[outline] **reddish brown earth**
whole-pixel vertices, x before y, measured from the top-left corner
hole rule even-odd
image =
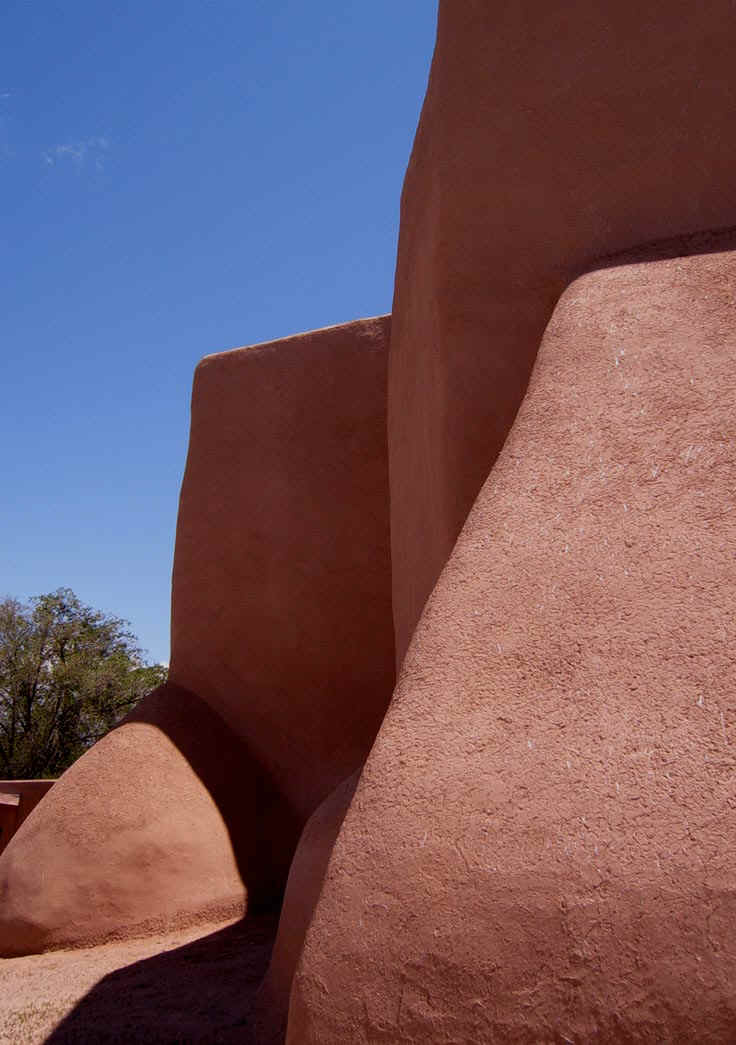
[[[252,1035],[250,1011],[267,963],[276,922],[271,917],[261,917],[231,924],[193,928],[73,950],[58,950],[43,954],[0,961],[0,1045],[81,1045],[127,1045],[132,1042],[177,1043],[261,1045]]]
[[[495,468],[484,486],[417,629],[392,703],[338,839],[292,992],[288,1042],[300,1045],[376,1042],[733,1041],[736,1036],[736,864],[733,857],[736,798],[736,522],[730,501],[736,485],[736,251],[607,268],[578,279],[563,295],[542,344],[527,396]]]

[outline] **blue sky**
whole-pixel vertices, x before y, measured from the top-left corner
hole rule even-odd
[[[126,618],[154,660],[168,660],[170,579],[178,494],[186,453],[192,371],[201,355],[390,310],[401,185],[423,96],[434,39],[437,0],[154,0],[3,0],[0,16],[0,429],[0,595],[26,597],[68,585],[88,604]]]

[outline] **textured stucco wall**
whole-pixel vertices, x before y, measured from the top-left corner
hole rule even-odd
[[[389,428],[394,609],[399,664],[421,612],[518,409],[545,326],[564,287],[598,257],[661,238],[736,224],[736,137],[732,132],[736,105],[736,21],[730,0],[654,0],[645,6],[626,0],[571,0],[553,5],[542,0],[441,0],[437,44],[426,101],[403,192],[389,372]]]
[[[491,476],[484,485],[417,629],[393,700],[340,833],[292,992],[288,1042],[301,1045],[375,1042],[731,1041],[736,1023],[736,881],[734,804],[736,799],[736,518],[731,505],[736,484],[736,250],[609,267],[577,279],[565,292],[546,331],[526,398]]]

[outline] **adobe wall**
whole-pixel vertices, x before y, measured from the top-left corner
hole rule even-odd
[[[386,429],[386,373],[390,317],[346,324],[268,344],[207,357],[197,368],[193,392],[190,448],[181,494],[173,579],[171,680],[204,698],[244,742],[304,823],[324,797],[363,761],[388,705],[394,680]]]
[[[736,522],[731,503],[736,484],[736,250],[603,268],[579,279],[565,292],[546,331],[526,398],[493,472],[484,485],[417,629],[392,703],[338,838],[292,991],[288,1041],[294,1045],[391,1042],[731,1041],[736,1023],[736,874],[733,808],[736,796]]]
[[[325,796],[363,763],[390,699],[394,678],[390,569],[386,427],[386,369],[390,319],[385,316],[205,358],[196,371],[190,447],[180,504],[172,595],[172,655],[168,684],[148,696],[120,726],[91,749],[63,775],[36,814],[17,833],[0,860],[0,955],[10,955],[158,931],[202,920],[230,917],[280,901],[302,827]]]
[[[302,833],[290,870],[274,946],[268,970],[259,988],[251,1013],[250,1037],[260,1045],[282,1045],[286,1031],[292,982],[300,957],[306,934],[320,896],[327,867],[345,815],[352,801],[360,773],[359,769],[331,793],[311,816]]]
[[[553,5],[539,0],[440,0],[437,44],[426,100],[403,191],[389,379],[389,427],[394,609],[399,665],[422,610],[471,507],[505,439],[522,398],[545,326],[565,286],[597,257],[666,237],[736,224],[736,137],[732,132],[736,100],[736,26],[730,1],[654,0],[648,3],[571,0]]]
[[[733,238],[691,234],[736,225],[734,21],[727,1],[632,3],[441,0],[437,52],[404,191],[388,378],[388,316],[207,358],[197,370],[173,580],[171,684],[69,771],[0,859],[0,954],[98,939],[276,901],[301,829],[272,966],[261,995],[264,1033],[278,1035],[291,972],[307,930],[290,999],[288,1043],[604,1040],[730,1040],[736,1022],[733,849],[735,572],[732,521],[736,262]],[[671,236],[682,239],[642,261],[610,253]],[[394,678],[394,646],[402,674],[385,718]],[[353,800],[351,778],[370,751]]]
[[[428,91],[404,187],[389,370],[388,413],[394,613],[400,681],[337,840],[292,989],[288,1043],[591,1040],[730,1040],[734,1023],[733,836],[728,813],[733,800],[734,572],[730,492],[734,487],[734,238],[692,234],[736,226],[734,24],[729,2],[625,4],[441,0],[437,44]],[[610,254],[670,237],[681,238],[646,264]]]
[[[31,817],[24,822],[0,858],[0,956],[6,957],[165,931],[193,923],[239,916],[280,872],[271,862],[260,829],[262,806],[271,807],[278,823],[279,808],[243,748],[208,706],[194,696],[169,684],[150,693],[127,720],[97,743],[61,776]]]

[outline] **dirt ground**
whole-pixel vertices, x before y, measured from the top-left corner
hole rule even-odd
[[[218,926],[202,926],[168,935],[112,943],[88,949],[57,951],[33,956],[0,960],[0,1045],[35,1045],[39,1043],[163,1043],[247,1042],[252,1038],[248,1014],[270,955],[277,921],[272,915]]]

